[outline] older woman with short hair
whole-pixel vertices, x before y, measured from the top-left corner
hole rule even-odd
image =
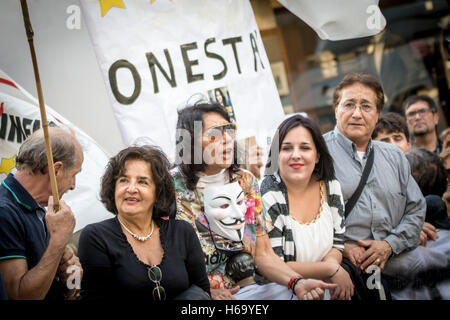
[[[117,217],[89,225],[84,229],[80,237],[79,248],[80,261],[84,268],[84,274],[81,287],[81,297],[87,299],[111,298],[169,300],[184,294],[186,298],[195,299],[200,296],[186,295],[187,290],[195,288],[202,298],[207,299],[210,291],[200,244],[192,227],[186,222],[168,219],[174,204],[174,187],[169,171],[169,162],[164,154],[156,148],[146,146],[142,147],[130,147],[123,150],[110,160],[101,182],[101,200],[109,211]]]

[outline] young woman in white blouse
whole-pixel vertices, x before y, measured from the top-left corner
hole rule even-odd
[[[339,285],[330,291],[330,299],[351,299],[354,294],[354,286],[346,265],[342,263],[342,254],[344,246],[344,204],[339,182],[335,179],[332,159],[328,151],[318,126],[312,119],[298,115],[294,115],[281,123],[273,140],[265,177],[261,185],[262,202],[270,215],[275,228],[268,234],[274,250],[291,268],[305,276],[319,279]]]

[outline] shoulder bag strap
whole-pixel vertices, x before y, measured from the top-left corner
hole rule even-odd
[[[357,188],[351,197],[347,202],[345,206],[345,218],[346,218],[353,208],[358,200],[366,184],[368,177],[373,166],[374,158],[374,148],[372,147],[370,152],[369,153],[368,159],[365,166],[360,182]]]

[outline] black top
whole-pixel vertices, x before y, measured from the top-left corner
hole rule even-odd
[[[148,265],[138,259],[121,228],[118,219],[116,217],[86,226],[80,236],[78,253],[83,269],[83,276],[81,286],[81,299],[140,299],[153,300],[152,292],[156,285],[148,278]],[[160,240],[164,253],[161,263],[158,265],[162,272],[161,286],[166,290],[167,300],[171,300],[188,288],[191,284],[195,284],[209,293],[209,281],[207,277],[204,256],[198,239],[193,228],[187,222],[169,219],[171,220],[163,220],[160,229]]]
[[[49,236],[44,218],[45,214],[45,210],[40,206],[19,182],[15,179],[13,175],[9,174],[6,179],[1,182],[0,189],[0,260],[15,259],[26,259],[28,270],[32,269],[38,264],[47,248],[49,240]],[[61,285],[54,280],[52,286],[45,299],[63,298],[59,291]]]
[[[16,258],[21,258],[26,260],[28,265],[28,269],[32,269],[37,264],[41,258],[48,245],[49,237],[43,217],[45,213],[44,209],[40,207],[32,197],[14,177],[11,173],[1,184],[0,189],[0,260]]]

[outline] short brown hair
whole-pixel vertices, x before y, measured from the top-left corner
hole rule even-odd
[[[426,95],[412,95],[414,96],[410,96],[404,100],[403,105],[405,115],[407,110],[411,105],[416,103],[420,101],[426,103],[432,113],[437,113],[438,109],[436,104],[433,99]]]
[[[335,109],[338,105],[341,98],[341,93],[343,89],[356,83],[359,83],[366,86],[370,88],[375,92],[377,100],[376,105],[378,114],[383,109],[384,105],[384,92],[382,87],[380,83],[374,76],[367,74],[350,73],[346,75],[336,88],[333,95],[333,105]]]
[[[153,217],[157,225],[160,226],[160,218],[164,217],[168,217],[175,207],[175,195],[173,179],[169,172],[170,164],[165,154],[159,148],[151,146],[142,146],[138,147],[134,146],[125,149],[121,151],[115,156],[110,159],[105,172],[102,178],[101,183],[100,199],[104,204],[107,210],[116,215],[118,212],[115,203],[115,193],[116,181],[123,173],[125,169],[125,165],[128,160],[142,160],[148,163],[150,166],[153,181],[156,188],[156,201],[153,208]]]
[[[410,136],[408,128],[405,120],[403,116],[397,113],[393,112],[388,112],[388,113],[380,115],[378,121],[372,134],[372,139],[376,139],[380,133],[385,132],[389,134],[394,132],[399,133],[403,133],[405,136],[407,141],[410,142]]]
[[[46,144],[42,127],[29,136],[20,147],[15,161],[17,170],[24,170],[28,168],[34,175],[38,173],[45,174],[48,170],[48,163],[46,149]],[[68,132],[63,129],[56,127],[49,127],[48,132],[50,139],[52,152],[53,162],[61,161],[63,163],[65,170],[72,169],[77,163],[77,152],[82,152],[78,140]]]

